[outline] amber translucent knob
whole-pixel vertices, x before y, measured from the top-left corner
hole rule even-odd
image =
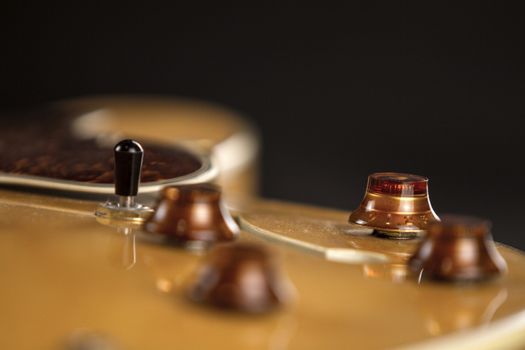
[[[422,176],[399,173],[374,173],[368,177],[368,182],[365,195],[359,207],[350,214],[349,221],[351,223],[367,226],[374,229],[380,234],[393,238],[412,238],[422,233],[430,223],[439,221],[430,204],[428,193],[428,179]]]
[[[288,302],[293,294],[291,284],[279,268],[277,259],[262,246],[244,243],[233,243],[235,244],[218,245],[212,250],[196,273],[195,280],[191,283],[188,293],[190,299],[196,302],[223,309],[252,313],[261,313],[270,311]]]
[[[443,217],[441,222],[430,225],[425,237],[414,254],[409,261],[409,266],[412,271],[423,278],[452,281],[475,281],[495,277],[506,271],[506,263],[497,250],[494,242],[490,233],[490,222],[471,217],[448,215]]]
[[[200,185],[174,186],[167,187],[162,191],[161,196],[150,219],[143,225],[146,231],[163,235],[172,242],[187,245],[195,244],[195,246],[223,241],[231,241],[239,235],[239,228],[230,214],[223,205],[221,199],[221,193],[219,187],[211,184],[202,184]]]

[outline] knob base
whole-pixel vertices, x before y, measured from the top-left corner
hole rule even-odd
[[[424,236],[425,231],[421,230],[417,231],[392,231],[378,230],[374,230],[373,234],[375,237],[387,239],[406,240],[415,239]]]

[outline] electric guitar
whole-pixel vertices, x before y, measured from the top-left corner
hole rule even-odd
[[[382,174],[371,176],[362,206],[339,210],[258,198],[257,193],[258,136],[253,127],[233,111],[198,101],[136,97],[100,97],[63,102],[8,119],[0,133],[0,349],[466,349],[525,349],[525,254],[490,240],[485,222],[440,218],[439,207],[435,214],[426,195],[426,179],[402,174]]]

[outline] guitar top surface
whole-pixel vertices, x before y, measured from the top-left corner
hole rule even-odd
[[[268,244],[278,255],[295,289],[294,303],[268,314],[257,316],[215,311],[193,303],[186,297],[187,283],[203,257],[193,252],[148,241],[140,230],[125,236],[115,228],[98,223],[93,214],[97,203],[0,190],[0,274],[3,286],[0,290],[1,328],[0,347],[7,349],[60,349],[69,337],[80,332],[103,337],[125,349],[207,348],[274,349],[366,348],[375,349],[427,345],[429,341],[439,341],[440,348],[455,348],[446,339],[474,332],[468,340],[476,339],[479,328],[492,337],[475,348],[498,348],[524,340],[522,332],[516,332],[516,327],[524,327],[523,312],[525,308],[525,255],[503,246],[498,247],[508,265],[508,273],[499,279],[480,284],[460,285],[419,281],[403,272],[401,265],[415,247],[415,242],[395,242],[372,237],[361,231],[354,232],[346,226],[347,212],[273,202],[260,202],[238,215],[243,223],[240,240]],[[347,249],[357,248],[388,257],[382,262],[362,256],[362,262],[331,261],[324,256],[310,252],[297,241],[308,247]],[[511,323],[513,332],[502,337],[496,332],[501,322]]]
[[[29,115],[7,119],[0,131],[0,305],[0,349],[105,349],[109,350],[178,349],[370,349],[398,348],[421,349],[522,349],[525,342],[525,254],[503,245],[496,245],[509,269],[498,278],[477,283],[438,283],[423,279],[407,270],[407,262],[419,245],[420,239],[395,240],[376,237],[369,228],[348,223],[349,212],[288,203],[256,199],[258,146],[256,132],[236,114],[216,106],[193,101],[116,97],[100,97],[60,103],[42,113],[40,118]],[[238,241],[261,244],[274,252],[293,287],[292,302],[267,314],[253,315],[219,311],[190,301],[188,294],[190,282],[208,254],[178,248],[154,239],[139,226],[124,229],[94,216],[99,203],[79,193],[103,195],[102,202],[113,192],[113,146],[124,136],[142,141],[145,155],[140,190],[144,200],[168,185],[199,184],[214,181],[221,186],[227,203],[241,229]]]

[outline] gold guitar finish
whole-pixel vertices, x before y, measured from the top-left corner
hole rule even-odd
[[[158,142],[184,141],[218,159],[218,180],[223,187],[230,210],[241,226],[240,242],[262,244],[277,254],[295,290],[295,298],[286,307],[261,315],[221,312],[190,301],[187,292],[194,274],[203,261],[205,252],[194,252],[161,243],[138,226],[114,225],[110,222],[98,221],[94,214],[99,202],[1,188],[0,193],[0,349],[65,349],[95,341],[117,349],[372,349],[395,348],[426,349],[519,349],[525,347],[525,254],[501,244],[497,246],[509,269],[501,278],[477,284],[456,284],[421,281],[407,270],[407,263],[419,240],[389,240],[376,237],[369,228],[347,223],[349,212],[276,201],[254,199],[256,184],[256,143],[252,138],[253,132],[242,120],[226,111],[193,102],[144,99],[102,98],[62,103],[63,107],[80,113],[76,130],[92,136],[101,133],[119,133]],[[96,111],[91,114],[81,114],[87,110]]]
[[[92,215],[97,203],[24,194],[2,190],[0,196],[0,273],[3,287],[0,291],[1,329],[0,347],[7,349],[57,349],[72,334],[82,331],[105,335],[125,349],[208,348],[278,349],[361,348],[382,348],[424,344],[429,339],[465,330],[473,332],[469,341],[476,341],[476,327],[483,327],[483,334],[495,333],[491,339],[478,348],[499,348],[525,341],[523,332],[525,301],[525,257],[517,251],[501,246],[500,251],[508,263],[509,273],[499,280],[486,284],[465,285],[418,283],[416,279],[403,279],[394,284],[389,274],[374,273],[394,269],[412,247],[389,255],[399,257],[386,264],[352,264],[332,262],[289,245],[273,244],[273,248],[282,256],[284,267],[297,291],[296,303],[283,310],[257,317],[217,312],[189,302],[184,296],[187,282],[202,257],[192,252],[147,242],[138,230],[135,250],[129,251],[131,232],[126,235],[115,228],[98,223]],[[387,254],[391,241],[348,235],[343,229],[348,213],[330,210],[270,202],[262,202],[253,207],[267,210],[264,218],[248,213],[244,216],[261,219],[256,224],[283,235],[307,241],[312,240],[307,228],[328,224],[341,227],[338,247],[363,246]],[[265,243],[258,237],[243,230],[240,241]],[[510,323],[506,331],[499,335],[497,326],[502,323]],[[292,219],[288,225],[282,225],[286,217]],[[272,212],[280,214],[274,221]]]

